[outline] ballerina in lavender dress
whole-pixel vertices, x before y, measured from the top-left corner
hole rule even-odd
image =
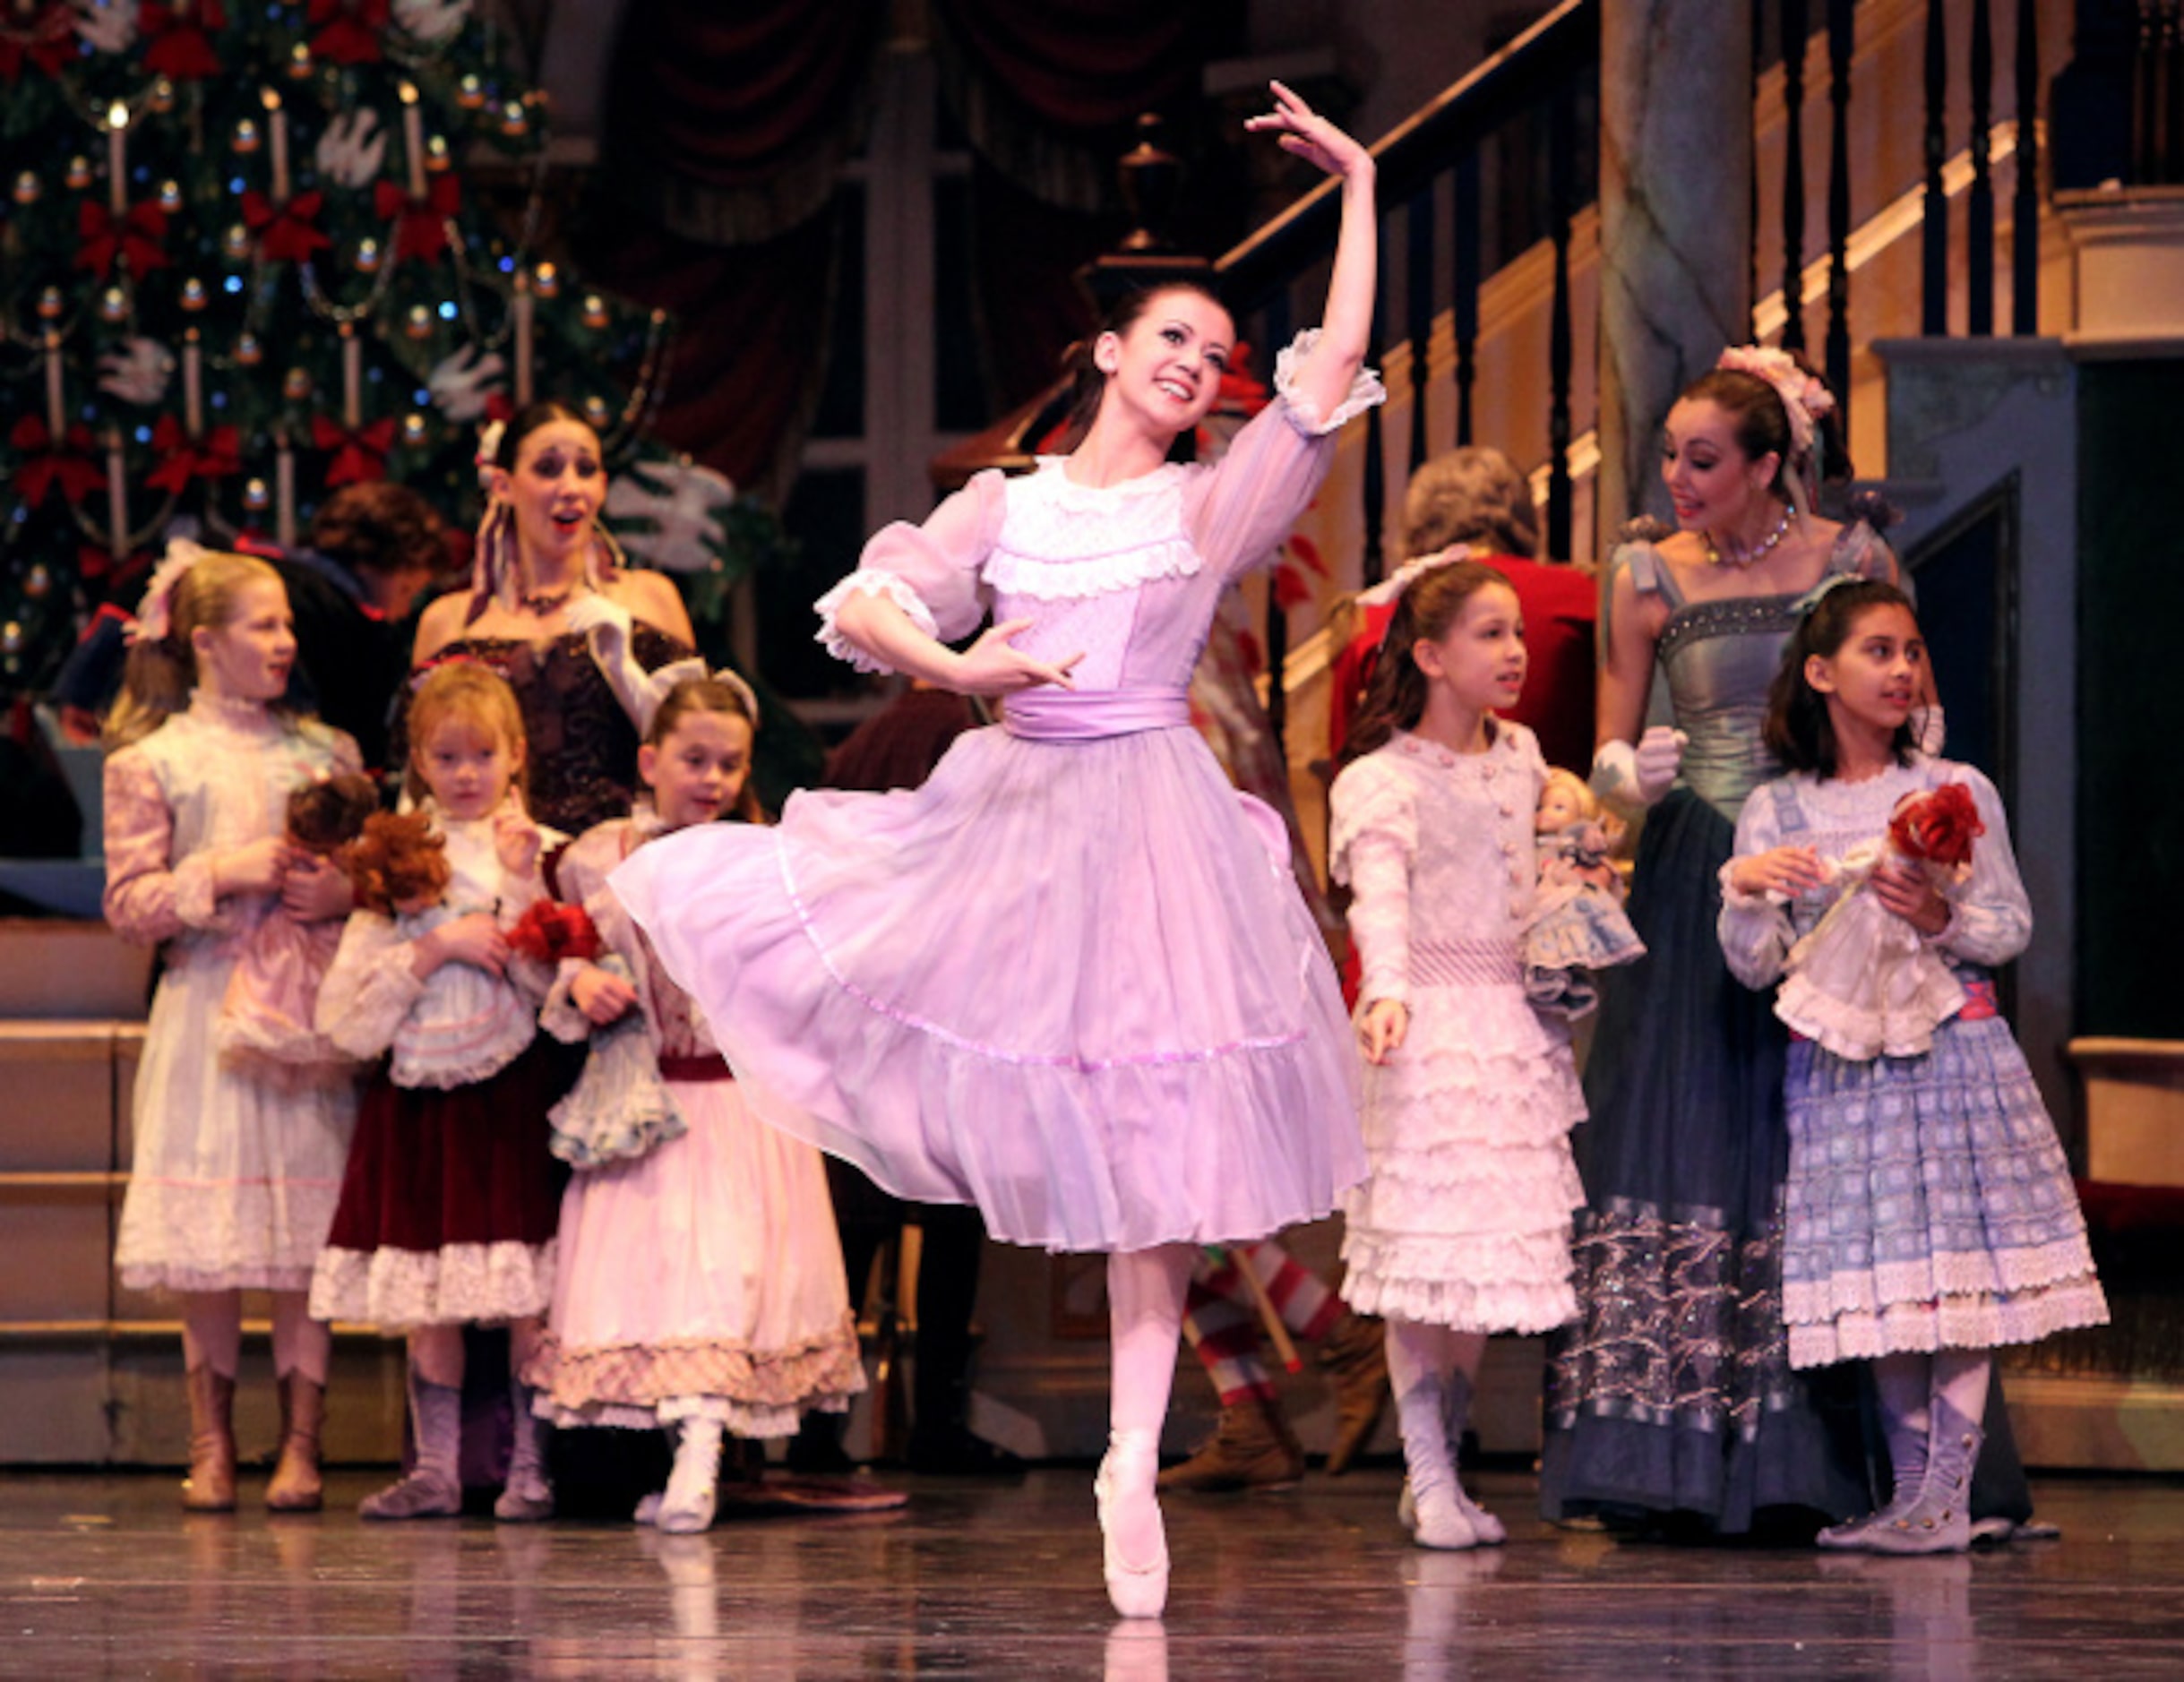
[[[1224,589],[1270,554],[1310,501],[1332,456],[1334,429],[1382,396],[1363,365],[1374,284],[1373,162],[1363,149],[1277,83],[1274,111],[1251,124],[1343,181],[1341,228],[1324,324],[1280,355],[1274,401],[1212,467],[1169,463],[1171,446],[1207,416],[1237,336],[1228,311],[1199,288],[1168,285],[1126,300],[1081,359],[1077,447],[1020,479],[983,473],[919,526],[890,525],[870,541],[858,570],[820,602],[823,641],[844,658],[969,692],[1007,695],[1005,725],[967,733],[916,792],[799,794],[773,829],[698,827],[641,848],[610,880],[668,971],[702,1005],[750,1106],[765,1120],[849,1159],[900,1197],[977,1205],[993,1237],[1055,1250],[1107,1252],[1113,1343],[1110,1446],[1096,1482],[1110,1595],[1123,1616],[1158,1616],[1169,1572],[1154,1481],[1185,1290],[1199,1245],[1251,1239],[1326,1213],[1363,1171],[1347,1024],[1331,963],[1292,879],[1279,820],[1232,789],[1189,720],[1185,688]],[[992,611],[997,622],[966,652],[950,650]]]

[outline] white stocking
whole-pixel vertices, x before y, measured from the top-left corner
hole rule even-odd
[[[1153,1495],[1159,1442],[1174,1379],[1185,1295],[1198,1250],[1189,1244],[1171,1244],[1139,1251],[1111,1254],[1107,1272],[1111,1315],[1111,1440],[1108,1461],[1113,1473],[1110,1532],[1123,1559],[1135,1566],[1160,1556],[1165,1544],[1158,1509]]]

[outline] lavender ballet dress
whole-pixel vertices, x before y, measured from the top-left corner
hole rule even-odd
[[[1239,433],[1217,466],[1172,465],[1110,488],[1077,486],[1056,459],[1016,481],[983,473],[919,526],[890,525],[868,545],[859,569],[819,604],[830,648],[863,665],[831,622],[849,591],[882,592],[933,635],[955,640],[986,615],[1034,621],[1017,645],[1043,658],[1082,653],[1072,691],[1043,689],[1010,698],[1004,725],[965,734],[916,791],[798,793],[776,827],[709,826],[668,836],[636,852],[609,880],[675,980],[700,1002],[752,1108],[767,1121],[849,1160],[898,1197],[977,1205],[993,1237],[1062,1251],[1244,1240],[1326,1214],[1363,1171],[1349,1027],[1329,957],[1289,873],[1286,842],[1271,811],[1234,791],[1190,722],[1184,690],[1223,590],[1280,542],[1325,474],[1336,426],[1380,397],[1369,373],[1330,417],[1287,394],[1310,335],[1277,365],[1277,399]]]

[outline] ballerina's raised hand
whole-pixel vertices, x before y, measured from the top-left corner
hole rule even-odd
[[[1281,148],[1304,159],[1327,174],[1347,178],[1361,168],[1369,173],[1374,168],[1370,150],[1328,119],[1313,111],[1303,99],[1278,80],[1269,82],[1276,108],[1271,112],[1246,119],[1245,127],[1255,133],[1274,133]]]

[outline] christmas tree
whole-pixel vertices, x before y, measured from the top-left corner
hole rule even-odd
[[[39,690],[100,602],[131,607],[171,523],[193,519],[206,543],[294,542],[325,494],[347,482],[387,476],[414,486],[460,523],[476,516],[477,428],[537,394],[572,401],[598,429],[617,477],[608,515],[632,555],[684,574],[696,619],[718,621],[735,571],[771,546],[772,519],[648,436],[671,340],[668,320],[580,284],[540,251],[548,113],[495,30],[461,0],[0,0],[0,322],[5,325],[0,433],[0,691]],[[471,186],[481,167],[529,184],[500,214]]]

